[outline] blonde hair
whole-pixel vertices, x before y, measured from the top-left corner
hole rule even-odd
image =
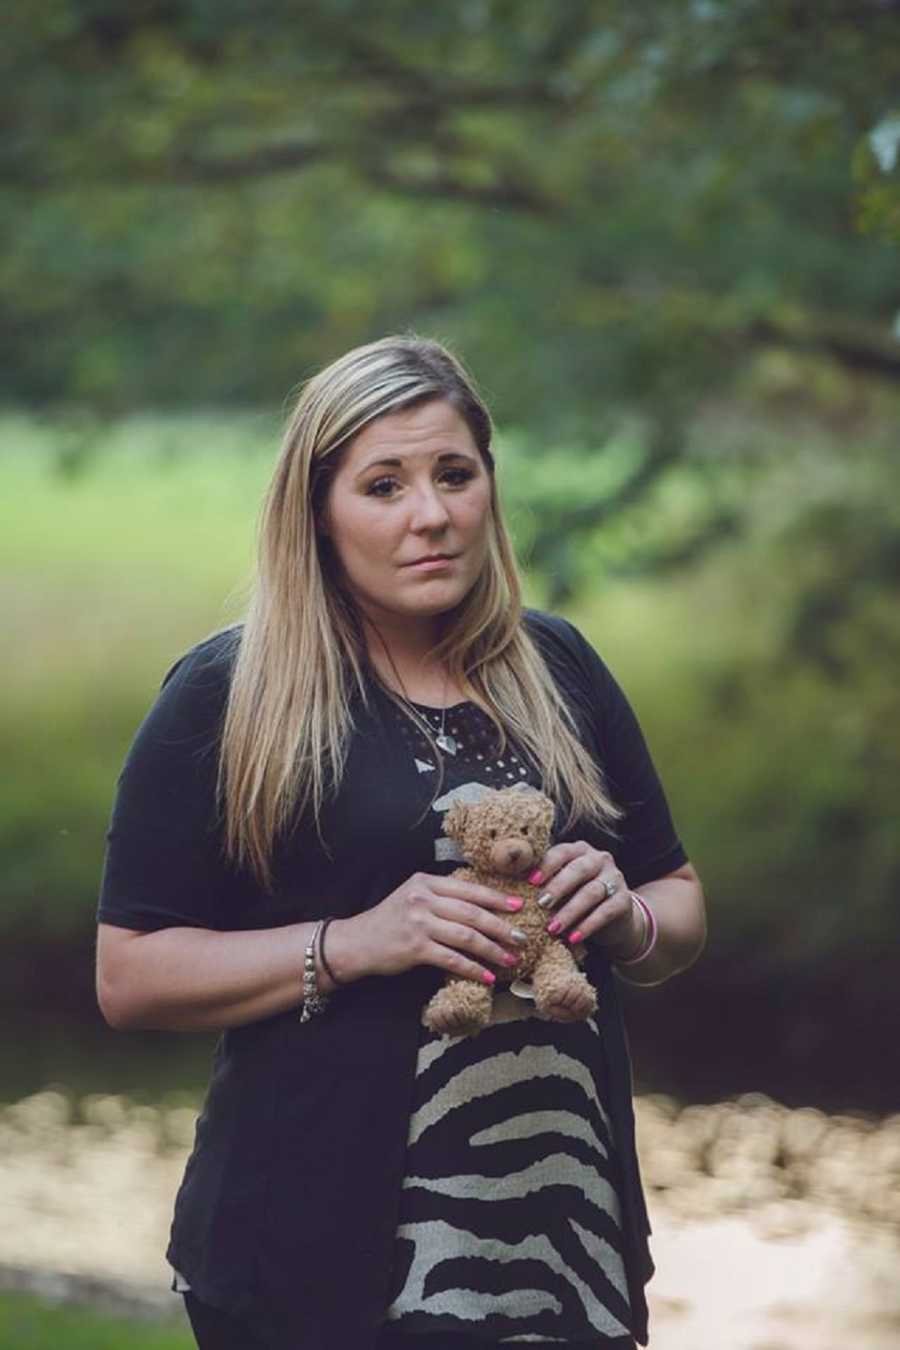
[[[353,436],[378,416],[433,399],[447,399],[465,420],[490,475],[491,495],[487,557],[479,578],[455,611],[435,651],[466,697],[481,707],[497,726],[500,747],[511,737],[540,765],[547,795],[570,800],[568,824],[583,816],[608,825],[620,812],[604,791],[602,777],[579,743],[573,718],[523,624],[521,590],[512,548],[500,512],[495,479],[490,415],[462,363],[445,345],[413,334],[386,337],[350,351],[306,381],[290,417],[261,515],[256,579],[236,653],[223,725],[218,784],[227,855],[236,865],[249,865],[262,885],[271,889],[274,844],[310,808],[318,827],[324,802],[340,785],[352,729],[351,698],[354,686],[367,703],[365,639],[353,600],[334,575],[325,544],[317,532],[330,481]],[[408,716],[404,702],[387,690]]]

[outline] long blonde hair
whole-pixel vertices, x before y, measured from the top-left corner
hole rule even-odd
[[[607,825],[621,813],[605,792],[602,778],[576,738],[574,721],[522,621],[521,588],[512,549],[501,515],[495,482],[491,417],[462,363],[445,345],[411,334],[383,338],[347,352],[305,383],[290,417],[261,515],[256,579],[236,653],[223,725],[218,782],[227,856],[237,865],[249,865],[262,885],[271,889],[273,853],[277,839],[310,807],[317,825],[324,802],[340,785],[352,729],[351,699],[354,687],[367,702],[365,639],[354,601],[333,572],[326,544],[317,532],[330,481],[354,435],[378,416],[433,399],[447,399],[465,420],[490,475],[491,497],[487,558],[476,582],[455,611],[435,652],[463,693],[495,721],[500,747],[511,737],[540,765],[548,795],[569,798],[569,823],[582,816]]]

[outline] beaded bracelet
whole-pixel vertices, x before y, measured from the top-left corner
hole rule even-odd
[[[631,967],[645,960],[655,948],[658,936],[658,923],[652,909],[643,897],[636,892],[630,891],[631,898],[638,904],[644,921],[644,933],[638,949],[635,955],[627,959],[618,959],[615,964],[622,966]]]
[[[316,942],[326,921],[319,919],[315,925],[304,955],[303,984],[303,1002],[300,1015],[300,1022],[307,1022],[313,1014],[323,1012],[327,1006],[329,996],[319,992],[318,988],[315,955]]]

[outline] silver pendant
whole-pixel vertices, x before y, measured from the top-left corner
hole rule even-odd
[[[451,755],[455,755],[458,749],[458,745],[454,737],[446,733],[441,733],[436,738],[436,744],[442,750]]]
[[[510,992],[522,999],[535,1000],[535,993],[531,981],[521,979],[517,979],[510,984]]]

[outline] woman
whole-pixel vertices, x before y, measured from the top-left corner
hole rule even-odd
[[[635,716],[601,660],[568,622],[521,606],[517,573],[497,502],[489,415],[461,363],[440,344],[402,335],[354,349],[306,383],[292,417],[262,515],[257,586],[245,623],[197,644],[172,669],[129,751],[113,810],[98,916],[97,999],[114,1028],[221,1029],[210,1086],[176,1205],[168,1256],[200,1346],[316,1350],[436,1349],[516,1342],[627,1347],[646,1340],[647,1221],[634,1149],[630,1070],[612,966],[637,983],[656,984],[693,962],[705,939],[703,892],[678,840]],[[495,968],[517,962],[504,894],[458,880],[440,821],[457,793],[514,782],[541,786],[558,804],[556,840],[534,874],[552,931],[587,944],[586,971],[601,995],[597,1015],[562,1007],[553,1022],[536,1015],[526,987],[496,993],[492,1023],[475,1037],[436,1037],[421,1025],[421,1010],[447,974],[493,983]]]

